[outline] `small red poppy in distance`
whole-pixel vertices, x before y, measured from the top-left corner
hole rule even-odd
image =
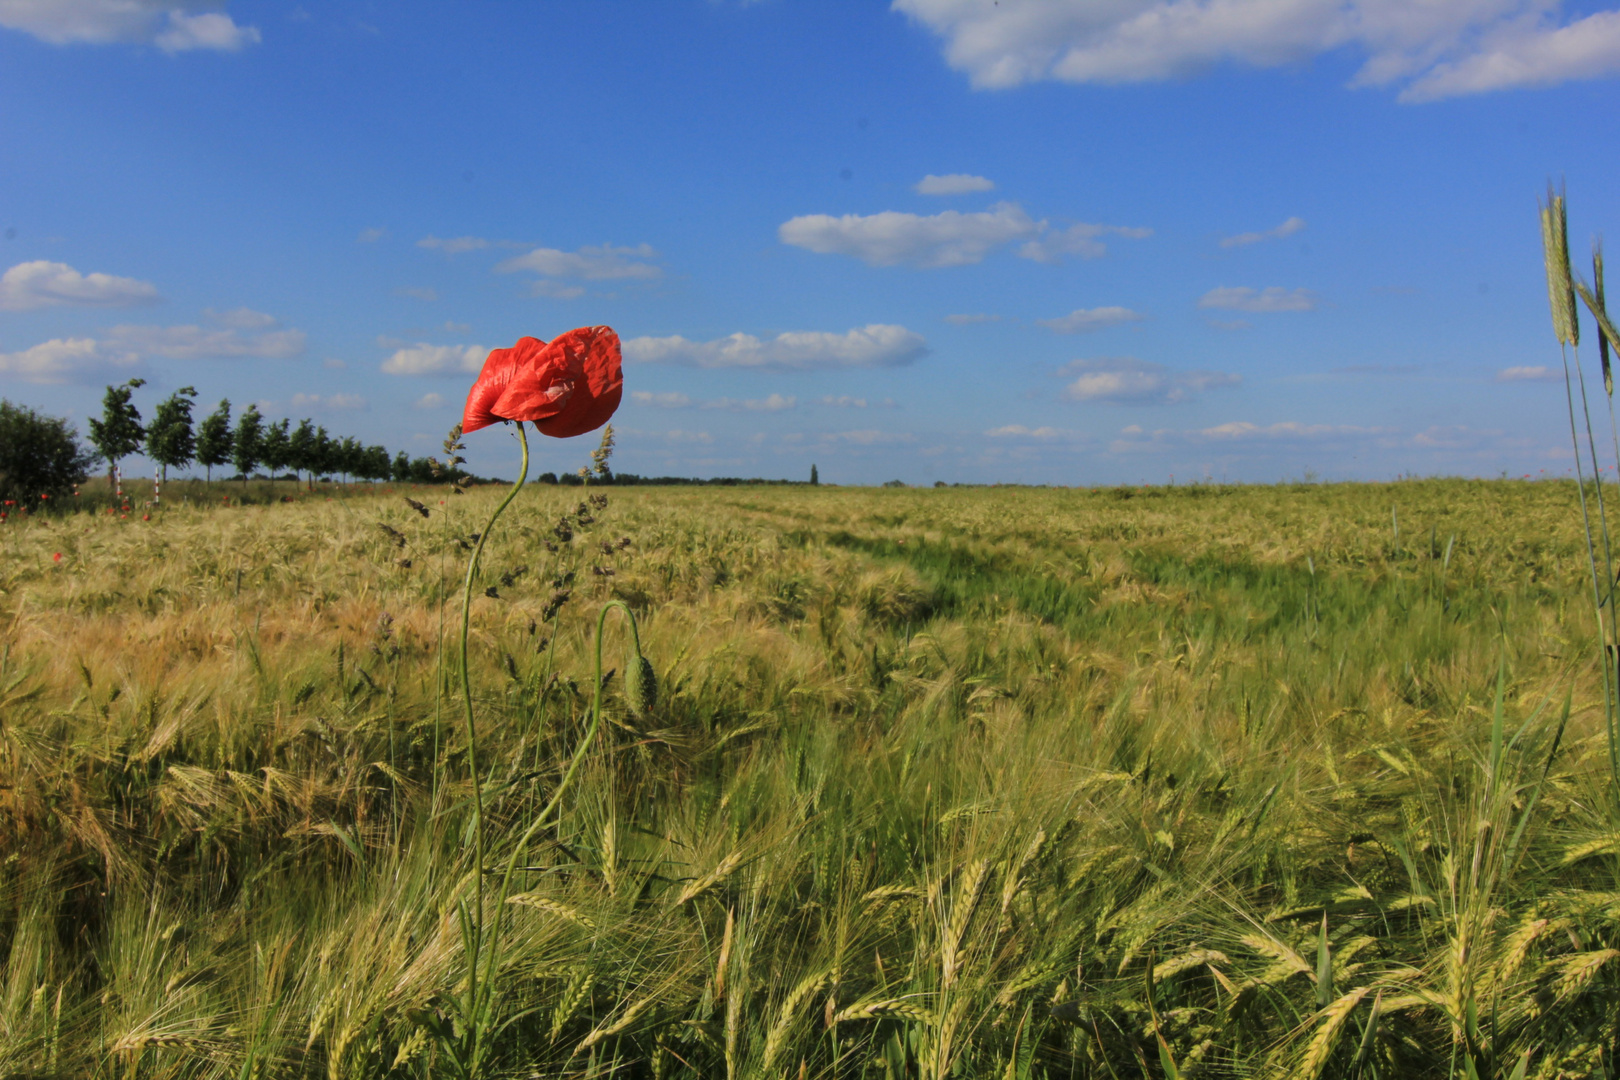
[[[503,420],[532,421],[541,433],[562,439],[594,430],[608,421],[620,403],[623,384],[619,336],[608,326],[576,328],[547,343],[531,337],[521,338],[512,348],[492,350],[469,394],[463,418],[463,432],[471,432]]]

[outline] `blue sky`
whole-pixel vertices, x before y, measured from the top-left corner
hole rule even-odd
[[[416,454],[436,452],[487,350],[589,324],[612,324],[626,341],[626,399],[616,418],[621,472],[804,477],[814,462],[825,481],[1100,483],[1562,473],[1569,465],[1560,361],[1548,318],[1535,208],[1550,179],[1567,183],[1577,264],[1601,229],[1620,226],[1615,74],[1620,73],[1620,12],[1597,4],[1496,0],[956,0],[720,2],[199,4],[149,0],[0,0],[0,396],[85,423],[108,383],[140,375],[143,412],[178,385],[196,385],[204,412],[222,397]],[[469,436],[471,468],[510,476],[513,444],[499,428]],[[536,470],[577,468],[595,439],[539,446]]]

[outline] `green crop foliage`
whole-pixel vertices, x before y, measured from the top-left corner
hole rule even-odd
[[[1613,1069],[1620,978],[1620,853],[1587,550],[1573,481],[1412,481],[1389,484],[1099,489],[527,486],[482,538],[502,488],[397,488],[285,503],[178,497],[146,522],[98,512],[33,516],[0,531],[0,1076],[210,1077],[449,1077],[470,996],[478,1006],[477,1074],[492,1077],[1582,1077]],[[472,769],[457,640],[468,552],[481,542],[467,646],[477,770]],[[597,682],[596,656],[656,670],[656,691],[626,701],[623,668]],[[597,637],[605,603],[634,613],[638,645]],[[465,946],[494,938],[472,985]],[[476,887],[474,831],[482,832],[485,888]]]

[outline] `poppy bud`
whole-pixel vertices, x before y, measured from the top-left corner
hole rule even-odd
[[[656,673],[650,661],[635,652],[632,647],[632,654],[627,663],[624,683],[626,703],[632,715],[638,720],[645,720],[650,711],[657,706],[658,690]]]

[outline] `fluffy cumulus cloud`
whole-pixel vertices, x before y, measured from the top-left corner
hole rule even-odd
[[[1296,63],[1338,49],[1352,49],[1363,59],[1352,86],[1399,86],[1402,101],[1423,101],[1515,87],[1547,85],[1620,73],[1620,11],[1567,16],[1550,0],[1441,0],[1420,4],[1373,0],[1075,0],[999,0],[995,5],[968,0],[895,0],[893,5],[942,37],[949,65],[968,74],[976,87],[1001,88],[1047,79],[1078,83],[1133,83],[1179,78],[1225,62],[1266,68]]]
[[[706,342],[691,341],[681,336],[632,338],[623,343],[624,358],[636,362],[664,362],[685,364],[706,368],[742,368],[792,370],[892,367],[911,363],[929,351],[924,337],[902,326],[874,324],[842,333],[815,331],[788,332],[766,340],[742,332]]]
[[[96,44],[129,43],[153,44],[169,54],[199,50],[234,52],[262,40],[257,27],[238,25],[227,13],[206,9],[224,5],[170,0],[0,0],[0,27],[23,31],[51,44]]]
[[[381,365],[381,370],[386,374],[406,376],[478,373],[488,355],[488,350],[479,345],[437,345],[418,343],[413,345],[398,348]]]
[[[1319,298],[1310,290],[1299,288],[1290,290],[1280,287],[1270,287],[1260,290],[1248,287],[1216,287],[1201,297],[1198,304],[1199,308],[1242,311],[1252,313],[1298,312],[1314,310],[1319,304]]]
[[[662,277],[663,269],[651,261],[657,257],[656,249],[645,243],[632,247],[617,247],[610,244],[582,247],[572,253],[550,248],[535,248],[524,254],[503,261],[494,268],[503,273],[526,271],[539,275],[531,286],[531,295],[560,299],[572,299],[584,294],[585,287],[567,282],[651,281]]]
[[[918,194],[936,196],[948,196],[992,191],[995,187],[994,182],[985,177],[968,174],[953,174],[939,175],[929,174],[915,185],[914,189]]]
[[[1106,306],[1090,309],[1078,309],[1065,316],[1053,319],[1037,320],[1037,324],[1058,333],[1074,333],[1100,329],[1125,323],[1141,321],[1144,317],[1139,313],[1121,306]]]
[[[1282,239],[1302,231],[1306,226],[1304,219],[1293,215],[1274,228],[1267,230],[1243,233],[1223,238],[1219,245],[1224,248],[1242,247],[1272,239]]]
[[[63,263],[37,260],[14,265],[0,276],[0,310],[20,311],[57,306],[126,306],[153,302],[159,299],[156,287],[148,282],[96,272],[84,274]]]
[[[1063,396],[1066,400],[1081,402],[1097,401],[1115,404],[1147,405],[1173,403],[1187,400],[1209,389],[1234,386],[1241,382],[1239,375],[1212,371],[1173,371],[1162,365],[1126,357],[1076,360],[1060,369],[1059,375],[1074,378],[1064,389]]]
[[[106,344],[113,348],[132,352],[144,357],[158,357],[174,360],[222,359],[286,359],[302,355],[306,346],[306,336],[302,330],[278,328],[274,318],[246,309],[210,314],[215,325],[206,327],[195,325],[161,326],[118,325],[106,334]]]
[[[19,352],[0,353],[0,376],[8,376],[32,383],[48,384],[92,382],[138,365],[139,357],[131,352],[111,348],[92,338],[51,339]]]
[[[946,211],[928,216],[890,210],[871,215],[805,215],[793,218],[778,227],[781,242],[820,254],[850,255],[874,266],[908,264],[931,269],[980,263],[992,250],[1020,240],[1019,256],[1046,263],[1060,262],[1066,254],[1094,259],[1107,251],[1098,237],[1111,234],[1141,238],[1151,234],[1151,230],[1080,223],[1064,229],[1052,229],[1048,221],[1032,219],[1017,203],[1003,202],[979,212]]]

